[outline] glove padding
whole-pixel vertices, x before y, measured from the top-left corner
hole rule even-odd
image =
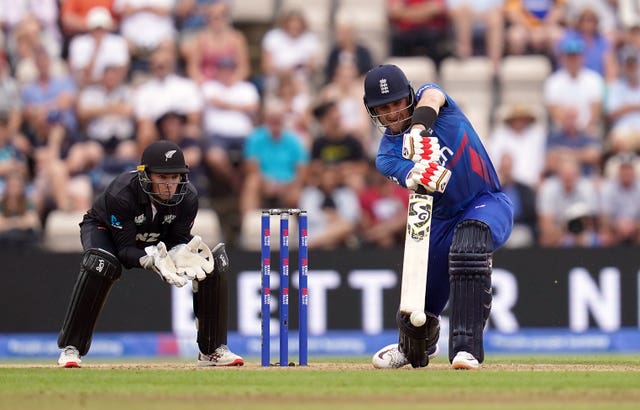
[[[186,244],[180,244],[175,246],[168,252],[175,265],[178,274],[183,275],[190,280],[196,279],[199,281],[204,280],[214,269],[214,260],[211,249],[203,242],[201,237],[196,235]]]
[[[406,179],[406,184],[407,188],[416,191],[420,185],[429,193],[437,192],[442,193],[444,192],[451,175],[451,171],[437,163],[433,162],[419,161],[411,170]]]
[[[402,151],[403,157],[417,163],[421,161],[432,162],[436,162],[439,160],[441,153],[441,148],[439,144],[438,138],[434,137],[428,132],[415,127],[409,132],[404,134],[403,139],[403,147]]]
[[[413,368],[426,367],[429,363],[428,351],[438,342],[440,330],[438,318],[429,312],[425,312],[427,316],[427,320],[425,324],[419,327],[413,326],[410,322],[410,315],[397,312],[396,320],[399,330],[399,349],[409,361]]]
[[[156,246],[152,245],[145,248],[146,255],[140,258],[140,263],[143,268],[152,270],[159,274],[164,281],[175,286],[180,287],[184,286],[188,281],[187,279],[179,274],[175,265],[172,259],[168,254],[166,246],[163,242],[159,242]]]

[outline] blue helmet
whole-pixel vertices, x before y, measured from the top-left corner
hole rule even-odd
[[[386,127],[379,122],[379,116],[375,113],[374,108],[380,106],[409,97],[408,109],[412,112],[415,104],[415,93],[403,71],[398,66],[390,64],[385,64],[375,67],[366,73],[364,83],[365,94],[364,95],[364,104],[370,116],[376,125]]]

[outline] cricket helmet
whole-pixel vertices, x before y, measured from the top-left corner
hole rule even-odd
[[[183,152],[177,144],[166,140],[162,140],[150,144],[143,152],[140,165],[137,166],[138,177],[141,185],[144,192],[150,195],[151,199],[160,204],[170,206],[179,205],[187,191],[188,177],[189,168],[185,161]],[[176,191],[170,199],[164,200],[160,198],[158,194],[153,191],[153,183],[149,175],[153,173],[156,174],[180,174],[180,180]]]
[[[365,106],[371,118],[377,126],[384,128],[389,124],[382,124],[380,121],[380,115],[376,114],[374,108],[383,105],[407,98],[409,102],[407,108],[412,115],[415,103],[415,93],[409,81],[404,73],[398,66],[391,64],[383,64],[373,68],[366,73],[364,83],[365,94],[363,98]]]

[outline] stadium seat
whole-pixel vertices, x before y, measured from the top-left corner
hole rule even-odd
[[[552,67],[550,62],[547,57],[540,55],[534,55],[518,56],[512,55],[504,58],[499,71],[500,91],[500,101],[503,103],[521,103],[523,102],[535,104],[543,102],[543,88],[545,80],[552,72]]]
[[[231,17],[234,22],[243,23],[270,23],[273,21],[276,9],[277,0],[261,0],[259,6],[256,6],[256,2],[253,0],[235,0],[231,2]]]
[[[79,224],[82,220],[85,211],[71,211],[53,210],[47,217],[44,229],[43,241],[43,245],[45,249],[55,252],[79,252],[83,251],[80,239],[80,231]]]
[[[336,6],[335,19],[352,25],[355,29],[358,38],[362,45],[368,48],[371,53],[375,64],[382,62],[389,56],[389,43],[388,20],[386,11],[385,0],[336,0]]]
[[[218,214],[213,210],[200,208],[196,217],[192,230],[192,234],[201,236],[204,242],[212,248],[217,244],[223,240],[221,225]]]
[[[255,210],[246,214],[242,219],[242,223],[241,232],[239,238],[239,245],[242,249],[250,251],[260,251],[261,247],[261,210]],[[279,250],[280,246],[280,215],[272,215],[270,221],[270,242],[272,250]],[[293,250],[298,248],[298,228],[297,217],[290,216],[289,219],[289,248]]]
[[[437,79],[437,73],[435,64],[429,57],[423,56],[412,56],[410,57],[390,57],[385,60],[385,63],[397,65],[399,67],[404,71],[412,86],[416,88],[422,84],[428,82],[435,82]]]

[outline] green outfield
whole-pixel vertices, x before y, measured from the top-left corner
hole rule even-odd
[[[37,410],[60,409],[263,409],[363,409],[372,410],[397,408],[464,409],[636,409],[640,407],[640,356],[612,356],[588,355],[579,357],[515,357],[491,356],[478,372],[451,371],[442,357],[424,369],[374,370],[367,359],[325,359],[314,361],[307,367],[261,368],[256,360],[249,360],[243,368],[196,368],[192,362],[178,361],[110,361],[87,358],[82,369],[59,369],[49,363],[20,361],[0,362],[0,409]]]

